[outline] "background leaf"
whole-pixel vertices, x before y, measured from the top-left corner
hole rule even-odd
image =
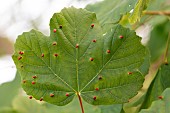
[[[170,73],[170,65],[162,65],[156,75],[156,76],[152,82],[147,92],[146,96],[145,101],[142,106],[141,108],[145,109],[149,107],[153,101],[157,100],[158,98],[165,89],[170,87],[170,77],[169,79]]]
[[[78,106],[79,102],[76,97],[69,105],[63,106],[56,106],[51,104],[45,103],[40,103],[38,102],[34,99],[30,100],[26,97],[20,95],[16,97],[13,102],[13,107],[12,111],[14,111],[14,110],[18,113],[49,113],[80,113],[80,107]],[[113,113],[114,110],[114,113],[120,113],[121,108],[122,108],[120,104],[118,105],[114,105],[98,106],[94,106],[87,103],[83,103],[84,107],[86,113]]]
[[[161,97],[162,95],[163,99],[157,100],[153,102],[152,103],[151,107],[149,109],[145,109],[141,110],[142,111],[138,113],[169,113],[170,109],[170,95],[169,97],[170,93],[170,88],[168,88],[162,93]]]
[[[122,104],[115,104],[113,105],[109,105],[99,106],[100,109],[101,107],[101,113],[120,113],[122,108]]]
[[[147,5],[148,5],[150,0],[138,0],[137,4],[136,4],[132,14],[129,16],[129,21],[132,25],[133,24],[138,21],[139,21],[142,15],[143,9],[144,11],[147,7]]]
[[[10,109],[12,101],[15,96],[19,93],[20,83],[20,76],[18,72],[17,73],[15,79],[13,81],[1,84],[0,87],[0,101],[1,99],[0,104],[0,109],[4,108],[4,107],[8,108],[9,107]]]
[[[102,25],[106,24],[107,23],[116,23],[116,22],[118,23],[122,16],[133,9],[135,5],[136,1],[137,0],[121,0],[123,1],[117,0],[105,0],[102,2],[100,2],[93,5],[87,5],[86,9],[90,11],[95,12],[99,21],[101,24]]]
[[[152,62],[156,60],[162,55],[164,54],[167,40],[169,32],[170,26],[170,21],[168,20],[167,20],[162,23],[155,26],[151,32],[151,34],[149,42],[148,41],[147,45],[150,51],[151,56],[151,60]]]
[[[168,20],[168,16],[156,15],[144,15],[141,19],[139,23],[139,25],[147,24],[152,26],[153,27],[163,23]],[[169,11],[170,9],[170,4],[169,0],[151,0],[149,3],[147,8],[146,11]]]
[[[13,110],[15,109],[9,108],[1,108],[0,111],[0,113],[17,113],[17,111]]]

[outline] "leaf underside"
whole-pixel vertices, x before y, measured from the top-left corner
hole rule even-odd
[[[106,33],[102,35],[102,29],[100,26],[95,14],[83,9],[77,9],[72,7],[70,8],[65,8],[59,13],[54,14],[50,21],[50,36],[46,36],[39,32],[40,31],[33,30],[24,33],[18,36],[15,45],[15,51],[13,58],[17,68],[21,75],[22,81],[22,86],[28,95],[32,95],[35,99],[42,99],[50,103],[58,105],[65,105],[72,101],[75,95],[79,94],[86,102],[96,105],[120,103],[128,102],[128,100],[137,94],[137,92],[142,86],[144,78],[138,68],[143,64],[145,56],[147,55],[146,48],[141,43],[141,38],[136,35],[134,31],[124,28],[119,25],[114,26]],[[123,39],[119,37],[123,35]],[[54,94],[52,97],[49,95]]]

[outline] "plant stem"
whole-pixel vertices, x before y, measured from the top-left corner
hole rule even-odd
[[[82,112],[83,113],[84,113],[84,110],[81,98],[78,92],[77,94],[79,99],[80,105]]]
[[[167,59],[168,55],[168,50],[170,42],[170,31],[168,37],[167,41],[165,53],[164,60],[165,64],[168,64],[168,57]]]
[[[143,11],[143,14],[148,15],[165,15],[170,16],[170,11]]]

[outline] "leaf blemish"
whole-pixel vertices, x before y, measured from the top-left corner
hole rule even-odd
[[[54,94],[52,93],[51,92],[50,97],[54,97]]]
[[[100,90],[98,89],[100,88],[95,88],[96,91]]]
[[[118,37],[121,39],[125,38],[121,35]]]
[[[53,42],[52,45],[57,45],[57,43],[55,42]]]
[[[42,98],[41,96],[40,101],[43,101],[43,97]]]
[[[94,24],[91,24],[91,28],[95,27],[94,26]]]
[[[55,34],[57,30],[55,29],[53,31]]]
[[[128,75],[131,75],[132,73],[133,72],[128,72]]]
[[[53,55],[56,57],[59,55],[56,53]]]
[[[26,80],[21,81],[24,83],[26,83]]]
[[[31,77],[34,79],[38,77],[35,75]]]
[[[32,96],[29,96],[29,99],[32,99]]]
[[[34,81],[32,81],[33,86],[36,82]]]
[[[95,59],[91,58],[90,57],[90,61],[93,61]]]
[[[95,96],[94,95],[93,100],[96,100],[98,98]]]
[[[96,42],[96,39],[93,39],[95,40],[91,40],[94,42]]]
[[[20,56],[19,55],[18,60],[21,60],[22,58],[22,56]]]
[[[79,48],[79,44],[76,44],[76,48]]]
[[[69,93],[66,93],[67,98],[69,95]]]
[[[99,76],[98,79],[101,80],[102,78],[102,76]]]
[[[168,65],[168,62],[166,60],[165,65]]]
[[[44,54],[42,54],[41,57],[44,57]]]
[[[62,29],[62,25],[59,25],[59,28]]]
[[[19,50],[19,54],[22,55],[25,53],[21,51],[20,52]]]
[[[110,50],[107,50],[107,53],[110,53]]]
[[[163,96],[158,96],[159,99],[163,99]]]

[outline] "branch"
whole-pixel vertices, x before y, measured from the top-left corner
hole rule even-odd
[[[143,11],[143,14],[148,15],[163,15],[170,16],[170,11]]]

